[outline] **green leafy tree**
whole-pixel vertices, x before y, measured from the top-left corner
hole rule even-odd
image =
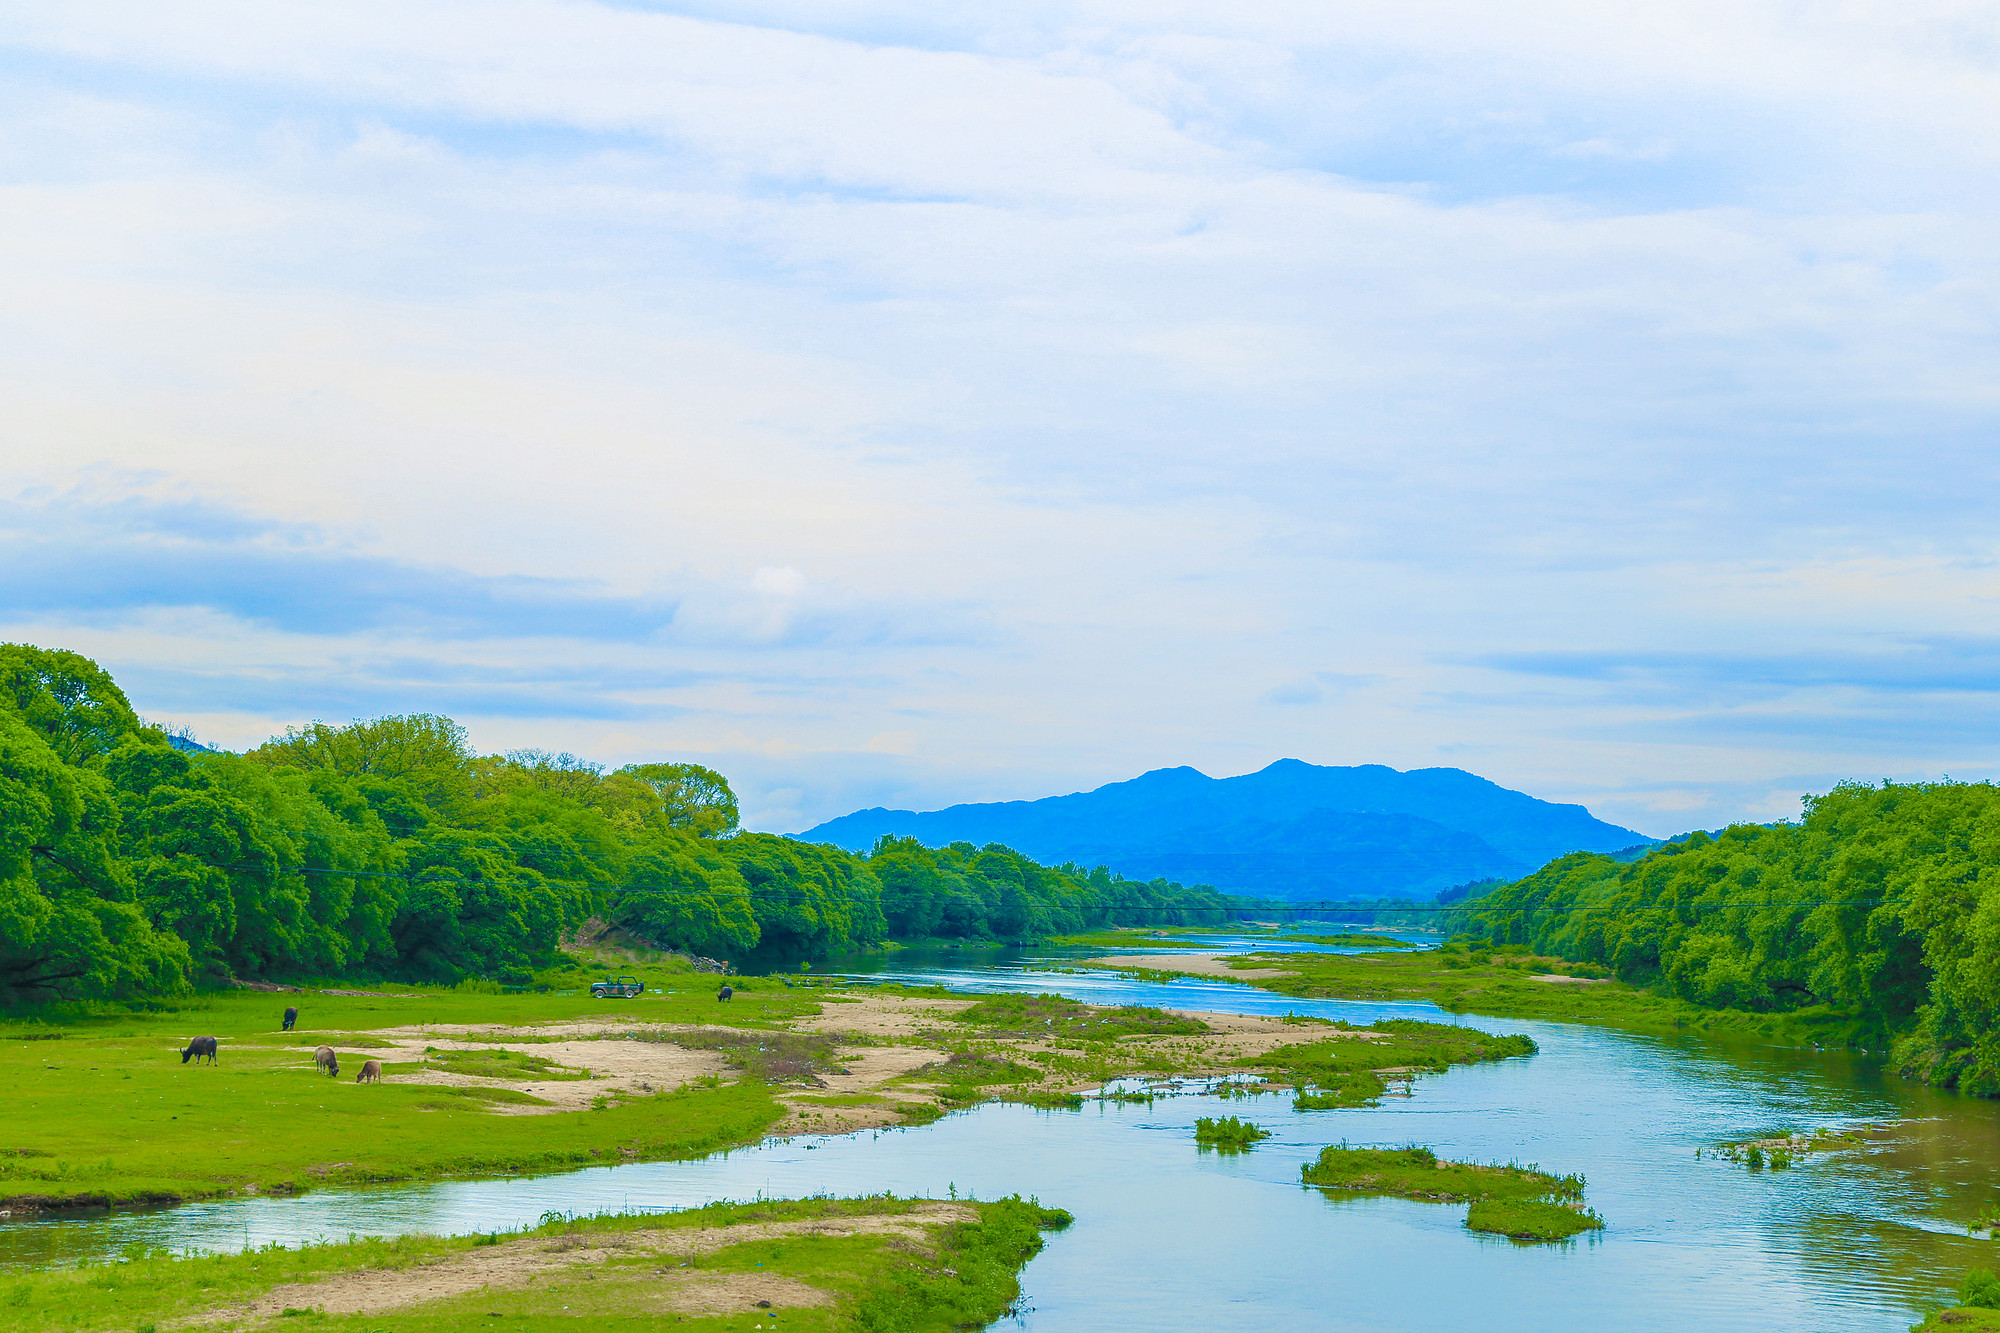
[[[122,739],[137,732],[141,726],[124,694],[97,664],[75,653],[13,644],[0,644],[0,703],[8,706],[19,721],[40,734],[59,759],[69,765],[88,766],[110,752]]]
[[[13,1004],[62,997],[101,997],[143,993],[174,994],[188,987],[189,954],[179,939],[155,929],[134,899],[130,878],[115,854],[119,812],[112,784],[101,773],[68,763],[47,738],[50,731],[74,741],[76,734],[44,712],[37,727],[9,708],[0,708],[0,999]],[[80,758],[94,758],[95,741],[66,747]]]
[[[667,825],[705,837],[719,837],[736,830],[739,823],[738,802],[725,777],[713,770],[692,763],[658,763],[626,766],[618,774],[642,784],[653,793],[656,804],[647,816],[661,820]]]
[[[449,718],[426,713],[389,717],[337,727],[321,722],[289,729],[250,754],[250,758],[276,766],[330,770],[345,776],[391,782],[394,788],[414,795],[433,814],[449,816],[459,811],[472,794],[475,758],[464,728]]]
[[[743,959],[757,948],[761,934],[749,886],[733,861],[713,842],[676,828],[653,831],[629,863],[630,886],[617,896],[609,914],[616,923],[667,947],[725,960]]]

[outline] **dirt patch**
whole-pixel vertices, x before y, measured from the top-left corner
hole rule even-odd
[[[544,1106],[501,1103],[492,1108],[495,1114],[542,1114],[586,1110],[600,1097],[648,1096],[657,1091],[677,1091],[698,1078],[732,1075],[727,1062],[719,1052],[689,1049],[669,1043],[608,1039],[521,1043],[500,1039],[400,1038],[394,1050],[369,1052],[384,1061],[423,1063],[426,1047],[441,1050],[509,1049],[540,1056],[571,1070],[589,1070],[591,1078],[547,1080],[490,1078],[446,1072],[439,1068],[399,1069],[387,1077],[395,1083],[512,1088],[550,1103]]]
[[[631,1023],[573,1024],[549,1028],[498,1031],[491,1026],[433,1025],[380,1029],[367,1034],[374,1041],[364,1053],[342,1047],[336,1035],[329,1041],[345,1066],[373,1058],[386,1064],[421,1066],[384,1072],[385,1083],[513,1089],[543,1100],[547,1105],[500,1103],[490,1109],[497,1114],[542,1114],[586,1110],[600,1097],[648,1096],[660,1090],[675,1091],[704,1076],[733,1077],[726,1062],[716,1052],[691,1050],[676,1045],[624,1040]],[[438,1067],[423,1068],[427,1051],[479,1050],[496,1048],[537,1055],[569,1070],[589,1070],[591,1077],[583,1079],[502,1079],[448,1072]],[[368,1095],[368,1088],[345,1078],[329,1082],[356,1095]],[[310,1048],[278,1048],[299,1051],[301,1067],[312,1068]]]
[[[1592,978],[1549,973],[1547,974],[1533,974],[1531,979],[1548,984],[1610,984],[1610,978]]]
[[[1179,972],[1234,980],[1267,978],[1294,974],[1287,968],[1235,968],[1219,960],[1226,955],[1215,953],[1190,953],[1165,955],[1114,955],[1086,960],[1078,965],[1114,969],[1136,969]]]
[[[654,1256],[675,1263],[735,1245],[790,1236],[848,1236],[886,1233],[924,1244],[937,1226],[978,1220],[975,1210],[959,1204],[925,1203],[905,1214],[821,1218],[785,1223],[748,1223],[727,1227],[648,1230],[523,1238],[400,1269],[369,1269],[334,1275],[315,1282],[286,1284],[253,1301],[219,1308],[170,1326],[184,1327],[281,1316],[286,1309],[316,1309],[329,1314],[376,1314],[491,1289],[515,1290],[535,1286],[614,1257]],[[831,1304],[831,1294],[781,1275],[718,1274],[665,1266],[633,1277],[650,1285],[650,1295],[664,1311],[695,1314],[742,1313],[767,1300],[777,1309]]]
[[[796,1096],[784,1098],[792,1113],[774,1131],[781,1134],[836,1134],[903,1124],[902,1107],[929,1103],[931,1097],[920,1089],[883,1086],[891,1081],[945,1057],[948,1042],[974,1035],[949,1022],[950,1016],[971,1007],[978,999],[952,1000],[865,994],[848,1003],[829,1004],[823,1014],[794,1023],[796,1029],[839,1037],[849,1034],[869,1044],[838,1048],[839,1066],[847,1072],[824,1077],[825,1087],[806,1095],[873,1095],[881,1101],[855,1106],[831,1106]]]
[[[989,997],[981,996],[963,1000],[867,995],[856,1002],[829,1006],[821,1015],[799,1021],[793,1025],[799,1030],[832,1033],[845,1033],[890,1039],[922,1035],[936,1027],[950,1015],[960,1012]]]
[[[543,1100],[547,1105],[495,1104],[491,1114],[532,1115],[586,1110],[600,1097],[637,1096],[680,1089],[704,1077],[737,1078],[725,1049],[693,1049],[672,1042],[674,1032],[711,1034],[710,1026],[641,1024],[626,1016],[514,1028],[469,1024],[412,1025],[374,1030],[369,1036],[393,1045],[371,1048],[366,1055],[394,1064],[423,1064],[426,1051],[501,1049],[536,1055],[572,1070],[589,1070],[590,1079],[494,1079],[438,1069],[397,1069],[384,1076],[391,1083],[513,1089]],[[836,1048],[838,1070],[819,1079],[822,1086],[802,1090],[817,1095],[865,1094],[885,1097],[882,1103],[844,1107],[789,1102],[794,1114],[773,1128],[774,1134],[839,1133],[904,1123],[900,1105],[928,1100],[916,1092],[882,1089],[882,1084],[942,1056],[937,1046],[912,1044],[976,1001],[866,996],[852,1002],[827,1005],[826,1013],[788,1025],[793,1030],[839,1037],[850,1033],[870,1044]],[[631,1040],[627,1034],[641,1032],[664,1034],[669,1040]],[[350,1055],[336,1044],[345,1066]]]

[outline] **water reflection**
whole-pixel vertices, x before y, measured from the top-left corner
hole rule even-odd
[[[1296,1114],[1285,1095],[1230,1101],[1195,1094],[1138,1105],[1091,1104],[1080,1114],[989,1106],[919,1129],[777,1143],[696,1162],[639,1164],[530,1179],[452,1183],[196,1205],[160,1212],[0,1224],[0,1263],[112,1253],[131,1242],[212,1249],[415,1230],[466,1232],[532,1223],[544,1212],[686,1207],[718,1198],[864,1192],[1030,1194],[1076,1212],[1079,1221],[1028,1268],[1029,1328],[1235,1329],[1263,1322],[1316,1329],[1535,1329],[1591,1323],[1620,1329],[1901,1330],[1971,1262],[1992,1263],[1993,1245],[1954,1231],[1992,1197],[1998,1106],[1929,1092],[1884,1077],[1879,1061],[1845,1054],[1723,1046],[1693,1038],[1635,1036],[1561,1024],[1471,1020],[1492,1029],[1529,1031],[1543,1048],[1536,1058],[1454,1070],[1379,1108]],[[1589,1176],[1589,1201],[1610,1223],[1597,1239],[1531,1249],[1462,1230],[1463,1208],[1395,1200],[1329,1199],[1297,1185],[1300,1166],[1338,1139],[1359,1143],[1427,1143],[1447,1157],[1529,1162]],[[1217,981],[1141,982],[1078,966],[1073,955],[1016,953],[926,967],[901,957],[870,975],[978,990],[1046,989],[1093,1001],[1370,1020],[1389,1015],[1451,1020],[1428,1005],[1296,1000]],[[1763,1173],[1694,1153],[1715,1143],[1780,1129],[1906,1119],[1884,1142]],[[1217,1113],[1244,1114],[1276,1135],[1240,1157],[1195,1152],[1192,1120]]]

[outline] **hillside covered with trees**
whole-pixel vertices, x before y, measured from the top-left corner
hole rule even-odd
[[[866,854],[739,829],[737,803],[724,777],[696,764],[641,764],[610,771],[570,756],[529,750],[482,757],[454,721],[428,714],[294,729],[243,756],[200,750],[142,722],[109,674],[76,653],[0,644],[0,1003],[171,994],[232,979],[362,976],[450,982],[471,976],[516,983],[559,961],[563,932],[597,916],[662,945],[755,967],[820,959],[898,934],[1010,940],[1116,924],[1212,920],[1231,904],[1215,892],[1036,862],[999,846],[926,848],[908,839],[884,839]]]
[[[1845,785],[1811,799],[1800,823],[1736,826],[1653,848],[1629,865],[1593,853],[1565,856],[1525,878],[1481,894],[1444,919],[1445,930],[1612,969],[1620,976],[1703,1006],[1770,1012],[1808,1011],[1849,1017],[1852,1040],[1872,1048],[1890,1047],[1903,1073],[1985,1096],[2000,1096],[2000,789],[1989,783]]]

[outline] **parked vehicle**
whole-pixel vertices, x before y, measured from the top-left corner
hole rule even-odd
[[[593,998],[631,998],[642,994],[645,989],[644,984],[629,976],[618,976],[591,983],[590,993]]]

